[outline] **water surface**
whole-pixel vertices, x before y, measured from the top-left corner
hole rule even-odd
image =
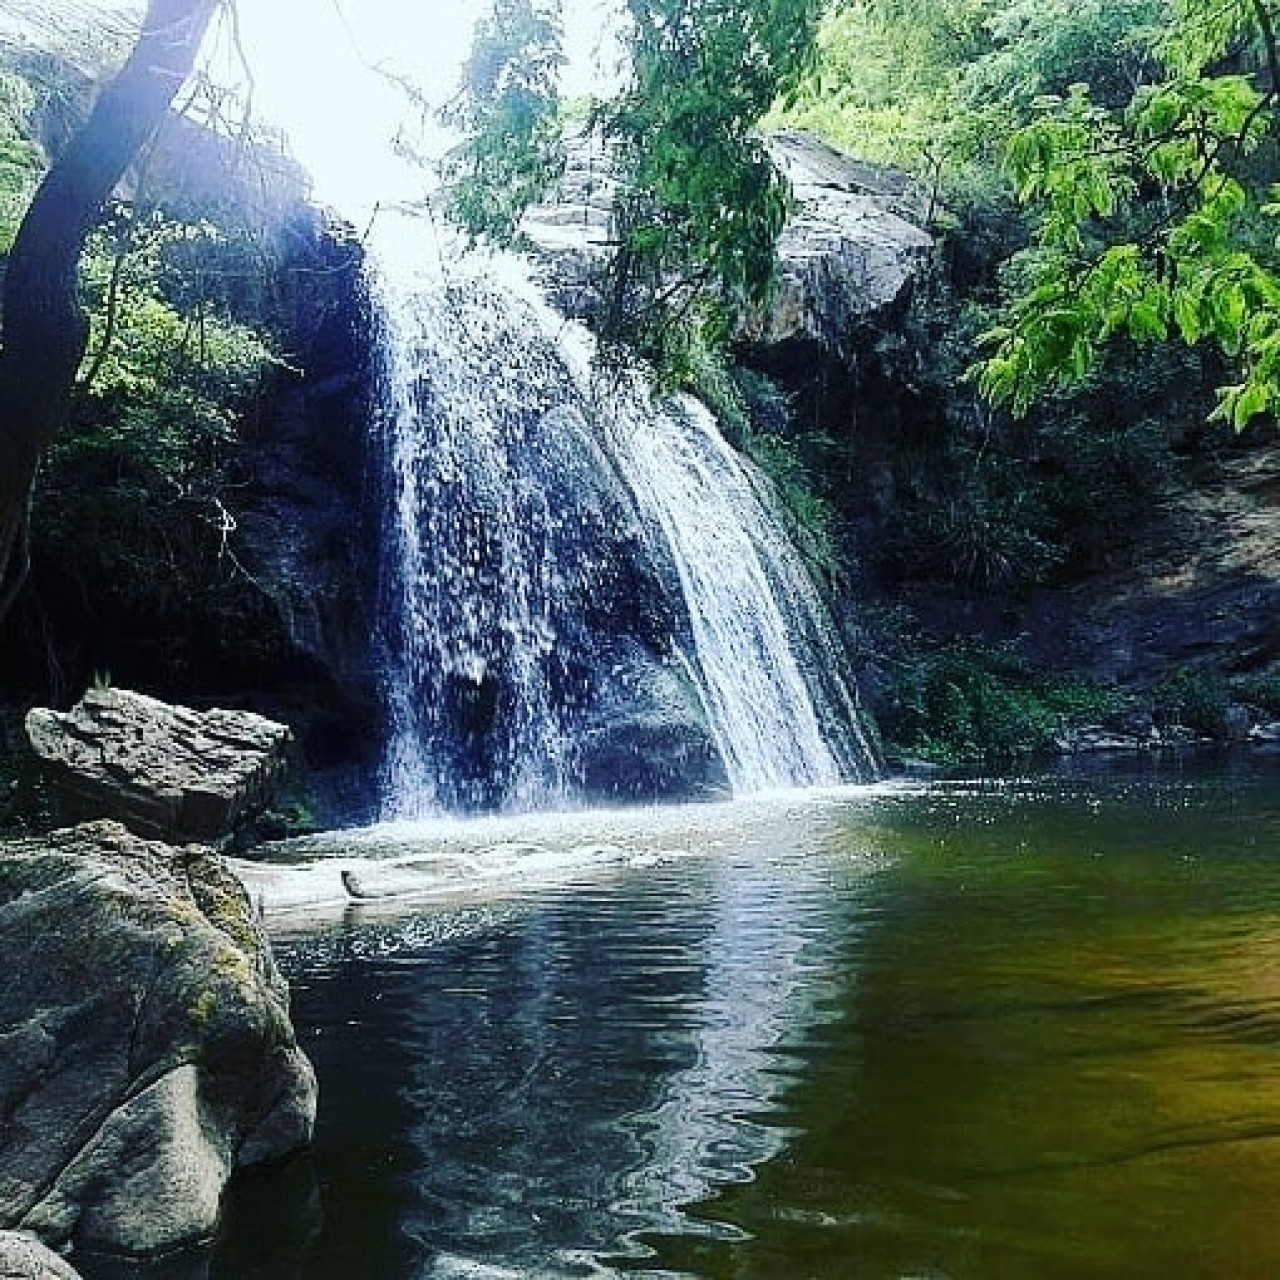
[[[785,1279],[866,1277],[1262,1277],[1280,1272],[1280,776],[1274,757],[1195,773],[1170,765],[1099,776],[898,785],[654,816],[649,834],[634,814],[626,858],[477,899],[396,911],[355,908],[320,929],[280,930],[303,1043],[319,1069],[323,1103],[314,1153],[277,1174],[243,1181],[212,1265],[218,1279],[634,1276]]]

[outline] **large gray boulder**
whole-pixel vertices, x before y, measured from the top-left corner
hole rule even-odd
[[[195,845],[179,849],[140,840],[115,823],[101,822],[0,846],[0,1170],[0,1228],[33,1231],[46,1241],[113,1253],[151,1254],[205,1239],[215,1226],[225,1182],[235,1169],[281,1157],[309,1141],[315,1114],[315,1080],[288,1018],[288,993],[242,887],[215,852]]]
[[[51,796],[58,822],[65,825],[102,818],[119,820],[137,834],[177,843],[221,840],[268,805],[286,771],[290,736],[288,727],[249,712],[214,709],[202,712],[171,705],[125,689],[91,689],[69,713],[35,708],[26,717],[26,731]]]
[[[771,134],[766,141],[772,160],[790,181],[796,205],[778,244],[779,278],[770,304],[741,317],[739,339],[750,346],[774,346],[793,341],[811,342],[842,356],[857,328],[899,305],[930,259],[934,239],[911,219],[917,214],[907,180],[900,172],[863,163],[801,130]],[[597,137],[585,136],[570,144],[564,175],[549,198],[528,212],[521,228],[543,268],[544,280],[557,304],[571,314],[589,316],[600,304],[594,293],[599,268],[617,241],[611,211],[617,188],[608,147]]]
[[[841,356],[858,328],[897,306],[930,259],[934,239],[905,216],[910,204],[903,175],[858,161],[802,131],[784,131],[768,138],[771,157],[790,182],[797,206],[778,243],[779,279],[770,304],[744,319],[740,337],[751,344],[775,346],[794,340],[809,341]]]
[[[80,1280],[78,1273],[63,1259],[43,1245],[36,1237],[23,1233],[0,1231],[0,1280]]]
[[[605,801],[727,796],[732,792],[727,773],[695,688],[674,661],[663,665],[634,645],[618,658],[583,725],[579,746],[582,789],[590,796]]]

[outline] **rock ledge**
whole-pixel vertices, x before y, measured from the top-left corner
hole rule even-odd
[[[202,712],[168,704],[129,690],[91,689],[69,713],[36,708],[26,715],[26,732],[50,789],[58,821],[66,825],[102,818],[117,819],[139,835],[178,843],[222,840],[267,805],[285,773],[291,736],[288,727],[249,712],[214,709]]]

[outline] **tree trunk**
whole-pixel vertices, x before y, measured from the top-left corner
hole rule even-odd
[[[140,36],[123,68],[101,93],[88,119],[44,177],[23,220],[10,253],[4,282],[3,327],[0,331],[0,624],[26,576],[24,541],[29,498],[41,455],[69,419],[76,374],[85,352],[89,324],[77,297],[78,264],[87,238],[129,164],[155,132],[192,67],[219,0],[150,0]]]

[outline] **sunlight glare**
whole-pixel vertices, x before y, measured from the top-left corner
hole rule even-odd
[[[255,113],[284,132],[295,155],[313,177],[316,197],[358,222],[379,205],[420,199],[431,178],[420,167],[397,157],[397,141],[415,153],[436,158],[448,147],[449,135],[405,94],[397,79],[419,86],[430,106],[437,109],[455,95],[476,22],[488,7],[487,0],[260,0],[238,0],[238,20],[250,72]],[[614,0],[567,0],[564,11],[568,60],[564,89],[570,95],[596,91],[617,64],[607,36],[616,21]],[[229,76],[238,61],[225,33],[211,55],[215,77],[221,64]]]

